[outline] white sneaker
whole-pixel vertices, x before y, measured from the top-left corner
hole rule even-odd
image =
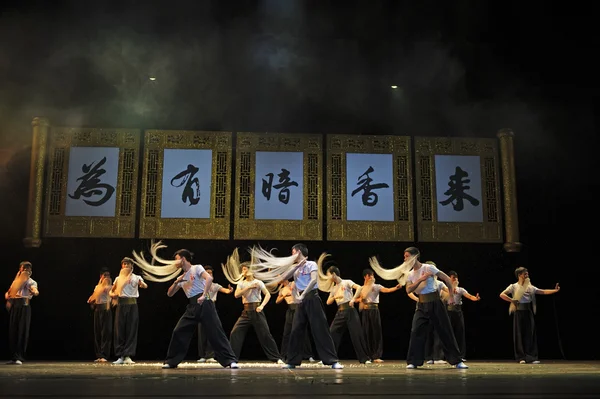
[[[308,359],[310,363],[313,363],[317,361],[312,357],[309,357],[309,359]]]
[[[210,363],[217,363],[217,361],[213,358],[209,358],[205,360],[207,361],[205,362]]]
[[[534,361],[533,360],[532,364],[538,364],[542,363],[538,360]]]
[[[332,366],[331,365],[332,369],[343,369],[344,367],[343,365],[338,362],[335,362]]]
[[[113,364],[122,364],[124,363],[124,359],[125,358],[121,357],[120,358],[113,362]]]
[[[406,367],[406,369],[415,369],[418,367],[412,364],[408,364]]]
[[[444,360],[436,360],[432,363],[437,364],[448,364],[448,362]]]
[[[519,364],[526,364],[526,361],[525,360],[521,360],[520,362],[519,360]]]
[[[239,367],[238,363],[234,362],[230,363],[229,367],[232,369],[239,369]]]
[[[199,363],[205,363],[207,360],[205,358],[201,358],[196,361]]]
[[[177,368],[177,366],[173,366],[167,363],[166,363],[162,365],[162,368],[165,369],[170,369]]]
[[[282,359],[278,359],[276,363],[277,364],[285,364],[285,363]]]
[[[425,363],[428,364],[434,364],[434,361],[433,360],[429,360]]]
[[[466,369],[470,368],[463,362],[461,362],[457,364],[456,363],[455,368],[460,369]]]
[[[324,365],[322,361],[320,361],[316,364],[320,365]]]
[[[371,364],[373,363],[369,360],[367,360],[363,363],[366,364]]]
[[[22,361],[21,360],[17,360],[13,363],[16,365],[22,365]]]
[[[129,357],[125,357],[124,362],[126,364],[135,364],[135,362]]]

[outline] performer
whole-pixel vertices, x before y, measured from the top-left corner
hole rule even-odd
[[[364,337],[367,355],[374,363],[383,363],[382,357],[383,351],[383,340],[381,318],[379,308],[379,295],[382,293],[391,293],[400,289],[403,285],[399,284],[394,287],[390,288],[385,287],[379,284],[375,284],[376,280],[372,269],[365,269],[363,272],[364,285],[357,289],[351,303],[351,307],[355,301],[359,301],[359,307],[361,314],[361,325]]]
[[[510,285],[500,294],[500,298],[510,303],[509,314],[513,314],[513,334],[515,357],[518,362],[522,364],[528,363],[539,364],[536,329],[534,316],[536,312],[536,306],[535,295],[550,295],[559,292],[560,288],[558,282],[554,289],[539,289],[531,284],[527,268],[520,267],[515,270],[515,275],[519,281]]]
[[[230,337],[231,346],[237,358],[241,355],[242,347],[249,327],[253,326],[261,346],[265,354],[270,361],[284,364],[276,344],[270,332],[266,317],[263,310],[270,299],[271,295],[263,282],[255,278],[253,273],[249,268],[249,263],[240,263],[237,247],[228,259],[227,264],[223,266],[224,273],[230,282],[237,285],[234,295],[237,298],[242,297],[244,309],[234,326],[231,332]],[[264,299],[260,296],[262,292]]]
[[[113,364],[132,364],[136,363],[130,358],[136,354],[139,323],[139,315],[137,303],[137,299],[139,296],[139,287],[144,289],[148,287],[141,276],[133,273],[133,259],[126,257],[121,260],[121,270],[110,291],[110,297],[117,299],[117,306],[115,318],[115,353],[118,358]]]
[[[292,369],[301,364],[303,355],[304,338],[307,324],[309,324],[318,354],[324,365],[331,365],[333,369],[340,369],[344,367],[339,363],[332,338],[329,332],[328,325],[321,300],[318,294],[317,284],[319,267],[316,262],[307,260],[308,250],[305,244],[297,243],[292,248],[292,255],[284,258],[279,258],[260,248],[252,248],[251,253],[257,262],[252,262],[252,269],[257,278],[267,283],[271,287],[276,286],[293,275],[295,284],[293,294],[294,302],[298,304],[293,323],[288,352],[287,363],[284,367]],[[318,260],[322,263],[326,256],[324,253]]]
[[[345,280],[340,277],[340,270],[337,266],[332,266],[327,269],[326,275],[332,284],[327,304],[330,305],[336,302],[338,309],[334,318],[330,326],[330,331],[337,353],[345,331],[349,331],[352,343],[357,357],[360,363],[365,364],[370,364],[371,360],[367,354],[365,347],[365,342],[357,310],[354,306],[354,289],[358,290],[360,286],[351,280]]]
[[[206,333],[202,324],[198,324],[198,346],[199,356],[198,363],[211,362],[217,362],[214,358],[214,351],[208,342]],[[213,282],[208,296],[215,304],[217,299],[217,294],[220,292],[224,294],[230,294],[234,291],[231,285],[226,288],[222,287],[220,284]],[[212,266],[205,264],[204,269],[214,280],[213,270]]]
[[[286,311],[285,320],[280,352],[284,361],[287,361],[287,351],[289,344],[289,340],[297,305],[294,301],[292,294],[292,290],[294,286],[294,282],[290,282],[289,280],[283,280],[276,300],[277,305],[285,300],[288,306]],[[312,347],[309,335],[305,333],[303,350],[304,352],[303,359],[309,360],[309,362],[315,362],[312,352]]]
[[[474,296],[470,294],[463,288],[459,286],[458,275],[456,271],[449,271],[448,275],[452,281],[453,295],[452,304],[448,304],[447,307],[449,317],[453,330],[454,335],[458,345],[461,357],[465,362],[466,352],[466,342],[465,335],[464,318],[462,310],[462,298],[464,297],[472,301],[479,301],[480,297],[478,293]]]
[[[205,329],[207,340],[214,350],[216,360],[224,367],[235,369],[239,368],[236,357],[224,332],[213,301],[206,297],[206,293],[210,292],[213,278],[200,264],[194,265],[190,263],[193,255],[188,249],[181,249],[175,252],[175,260],[165,260],[158,255],[158,250],[167,247],[160,241],[151,245],[152,259],[163,266],[153,266],[145,260],[142,254],[133,253],[137,265],[144,270],[145,277],[151,281],[162,282],[171,280],[177,277],[166,293],[171,298],[179,289],[183,290],[189,301],[185,312],[181,317],[173,331],[166,358],[162,368],[167,369],[176,368],[186,355],[190,343],[198,324],[202,324]]]
[[[100,274],[100,279],[92,294],[87,301],[92,307],[94,311],[93,321],[94,325],[94,339],[96,358],[95,362],[105,363],[110,356],[112,343],[113,325],[112,312],[110,304],[109,293],[112,288],[112,279],[109,271],[106,267],[101,269]]]
[[[456,341],[453,334],[447,312],[434,285],[434,276],[440,278],[449,287],[453,286],[448,276],[433,265],[423,264],[419,261],[420,253],[416,247],[410,247],[404,250],[404,263],[396,268],[391,270],[380,269],[378,273],[382,273],[390,279],[406,280],[406,294],[414,292],[418,295],[419,302],[413,318],[407,361],[407,369],[414,369],[424,364],[424,351],[427,337],[431,324],[438,333],[447,362],[459,369],[468,369],[467,365],[462,362]],[[406,276],[407,270],[411,270]]]
[[[39,295],[38,285],[36,281],[31,278],[32,272],[32,264],[27,261],[22,261],[19,266],[19,270],[13,282],[5,294],[6,306],[9,313],[9,347],[11,355],[11,361],[7,364],[21,365],[25,358],[29,335],[31,319],[31,308],[30,304],[32,297]]]

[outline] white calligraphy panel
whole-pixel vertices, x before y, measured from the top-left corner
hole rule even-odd
[[[119,162],[119,147],[70,147],[69,159],[65,216],[77,216],[116,217],[116,197]]]
[[[278,152],[256,151],[255,198],[255,219],[299,220],[303,220],[304,194],[303,177],[303,152]]]
[[[483,222],[481,163],[479,156],[435,155],[435,159],[437,218],[438,222]]]
[[[161,204],[161,218],[210,218],[211,213],[212,149],[164,149],[164,155]]]
[[[346,153],[346,175],[347,221],[394,221],[394,193],[393,158],[392,154]]]

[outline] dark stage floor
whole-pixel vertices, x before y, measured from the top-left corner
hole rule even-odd
[[[361,365],[351,361],[344,361],[345,369],[337,370],[315,364],[308,364],[294,370],[283,370],[273,363],[241,362],[238,370],[224,369],[215,364],[182,363],[178,369],[162,370],[159,362],[139,362],[133,365],[120,365],[73,362],[33,362],[20,365],[0,365],[0,397],[87,398],[125,398],[240,397],[244,398],[289,397],[340,397],[349,395],[356,398],[393,397],[416,396],[420,399],[445,397],[500,398],[600,398],[600,362],[579,362],[547,361],[537,365],[521,365],[514,362],[468,362],[470,370],[458,370],[445,365],[425,366],[416,370],[406,370],[403,361],[388,361],[380,365]]]

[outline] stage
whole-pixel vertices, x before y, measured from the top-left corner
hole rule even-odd
[[[469,370],[458,370],[446,365],[429,365],[413,370],[406,370],[404,361],[387,361],[382,364],[363,365],[348,360],[343,362],[345,369],[335,370],[315,363],[307,364],[293,370],[285,370],[274,364],[262,362],[240,362],[240,369],[225,369],[214,363],[201,364],[189,362],[183,363],[176,369],[162,369],[160,362],[138,362],[132,365],[119,365],[76,362],[28,362],[21,365],[1,365],[0,370],[0,397],[89,398],[127,398],[236,397],[250,398],[281,397],[336,397],[349,396],[361,398],[417,396],[421,399],[438,397],[507,398],[596,398],[600,396],[600,362],[545,361],[539,365],[519,364],[511,361],[491,362],[468,361]]]

